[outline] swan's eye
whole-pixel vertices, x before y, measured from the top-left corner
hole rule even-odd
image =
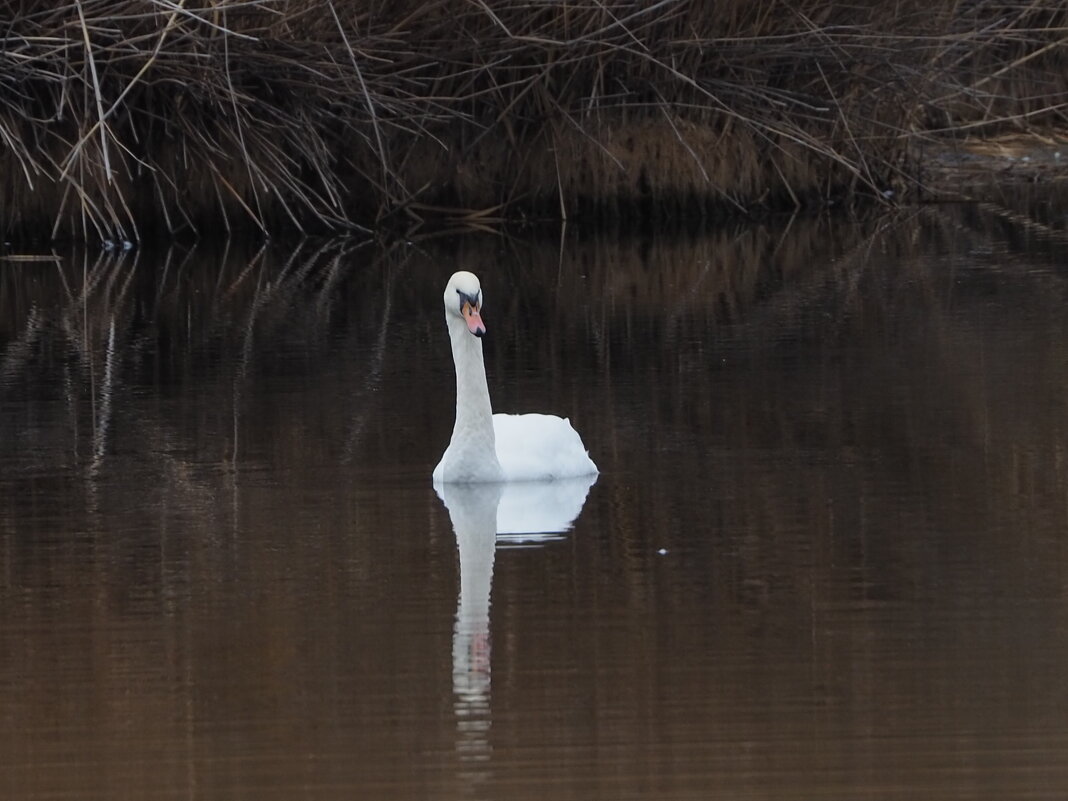
[[[460,312],[462,316],[467,317],[473,313],[476,314],[480,313],[481,303],[481,291],[477,296],[473,297],[457,290],[460,302]]]

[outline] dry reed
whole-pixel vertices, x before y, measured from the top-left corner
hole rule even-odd
[[[0,213],[8,236],[73,237],[114,241],[259,229],[263,234],[416,222],[432,217],[477,224],[530,214],[657,218],[693,208],[709,213],[781,204],[822,203],[861,191],[878,197],[911,181],[910,146],[917,134],[1065,120],[1065,8],[1059,1],[858,3],[757,1],[517,0],[207,0],[77,0],[53,4],[0,0],[3,35],[0,138],[4,145]]]

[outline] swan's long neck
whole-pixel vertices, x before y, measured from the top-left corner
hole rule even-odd
[[[456,419],[454,431],[463,430],[467,432],[487,430],[492,438],[492,411],[485,369],[482,343],[481,339],[471,334],[462,320],[452,319],[448,322],[456,375]]]
[[[501,469],[497,458],[491,406],[486,376],[481,339],[471,334],[463,320],[451,315],[447,317],[456,374],[456,415],[452,438],[448,451],[448,469],[454,480],[491,481],[501,479]]]

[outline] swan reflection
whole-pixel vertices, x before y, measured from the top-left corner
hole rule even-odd
[[[491,724],[490,691],[491,682],[490,599],[495,552],[498,547],[533,547],[563,537],[580,513],[596,474],[577,478],[547,482],[529,482],[470,484],[435,484],[435,489],[448,510],[457,541],[460,565],[460,581],[452,649],[454,704],[457,732],[457,751],[462,761],[469,762],[486,762],[490,756],[489,733]]]

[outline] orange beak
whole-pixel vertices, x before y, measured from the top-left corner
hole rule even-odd
[[[467,323],[468,328],[471,333],[478,337],[483,336],[486,332],[485,326],[481,318],[479,310],[470,303],[465,301],[461,309],[463,316]]]

